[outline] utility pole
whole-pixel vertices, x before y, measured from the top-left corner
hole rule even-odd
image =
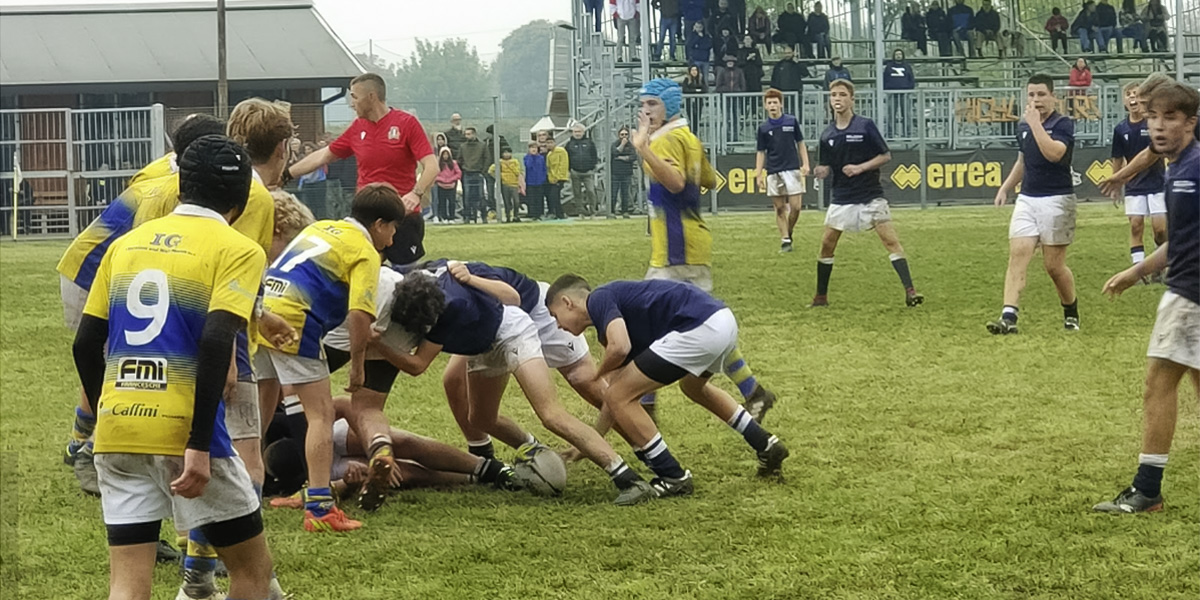
[[[1184,37],[1183,33],[1184,5],[1184,0],[1176,0],[1174,17],[1175,21],[1175,37],[1174,35],[1176,81],[1184,82],[1186,75],[1184,69]]]
[[[494,174],[494,193],[492,198],[497,221],[499,221],[505,217],[503,195],[501,160],[501,143],[499,115],[499,95],[492,95],[493,112],[492,143]],[[512,214],[507,216],[511,218]]]
[[[374,70],[375,60],[373,49],[373,39],[368,39],[368,51],[370,66],[372,70]]]
[[[217,0],[217,35],[218,47],[217,51],[218,69],[217,96],[217,116],[223,120],[228,118],[228,85],[226,43],[226,0]]]
[[[875,118],[877,126],[883,126],[885,121],[883,81],[883,58],[885,53],[883,15],[883,0],[874,0],[873,13],[874,21],[875,75],[876,79],[875,94]]]

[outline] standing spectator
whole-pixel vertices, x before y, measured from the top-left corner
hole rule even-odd
[[[301,141],[298,137],[293,137],[288,140],[288,158],[286,162],[287,166],[291,166],[300,160],[304,156],[303,151],[303,145]]]
[[[1119,25],[1116,10],[1107,0],[1100,0],[1095,10],[1096,28],[1101,52],[1108,52],[1108,41],[1115,38],[1117,53],[1123,53],[1123,37]]]
[[[911,131],[912,119],[911,110],[915,97],[909,92],[915,88],[915,75],[912,65],[906,62],[904,53],[900,48],[893,51],[893,58],[883,65],[883,87],[886,93],[889,116],[888,125],[888,135],[894,137],[911,137]]]
[[[826,58],[831,56],[830,26],[828,16],[823,13],[823,6],[821,2],[816,2],[812,13],[808,16],[807,23],[807,34],[808,38],[816,47],[816,58]]]
[[[737,19],[733,12],[730,10],[728,0],[719,0],[716,11],[711,11],[708,17],[707,32],[714,40],[723,35],[722,30],[727,29],[731,32],[738,30]],[[717,54],[718,57],[723,55]]]
[[[825,74],[825,89],[829,91],[831,82],[839,80],[844,80],[850,82],[854,81],[848,69],[842,65],[842,61],[841,57],[836,56],[832,58],[831,63]]]
[[[1086,89],[1091,87],[1093,80],[1092,72],[1086,59],[1080,56],[1070,71],[1069,80],[1069,85],[1072,89],[1071,96],[1082,95]]]
[[[496,163],[495,158],[495,137],[493,125],[488,125],[485,130],[487,137],[483,140],[485,147],[486,164],[489,172],[494,171],[490,168]],[[487,210],[495,210],[497,203],[497,197],[495,193],[495,177],[486,177],[487,201]],[[499,139],[500,150],[502,155],[506,149],[511,152],[512,149],[504,136],[500,134]]]
[[[772,26],[769,17],[763,8],[760,6],[749,16],[747,32],[754,44],[761,44],[766,46],[768,53],[772,52],[771,30]]]
[[[1047,21],[1044,28],[1050,35],[1052,51],[1056,51],[1060,43],[1064,55],[1067,51],[1067,47],[1069,23],[1063,15],[1057,6],[1052,9],[1052,15]]]
[[[519,205],[518,194],[524,186],[520,162],[513,158],[511,148],[502,148],[500,164],[501,190],[503,201],[504,214],[497,214],[497,220],[509,223],[519,222]],[[494,163],[489,169],[489,174],[494,174],[496,166]]]
[[[572,126],[571,137],[563,148],[568,158],[573,198],[578,210],[579,215],[589,218],[600,213],[602,206],[598,203],[595,185],[595,170],[598,164],[598,152],[593,140],[587,137],[584,125],[577,123]]]
[[[623,125],[619,131],[617,141],[613,144],[610,154],[610,164],[612,183],[610,217],[617,215],[617,198],[621,197],[620,213],[623,218],[628,218],[631,210],[632,194],[632,184],[634,168],[634,163],[637,159],[637,154],[630,140],[630,128]]]
[[[760,52],[751,35],[744,36],[743,45],[738,52],[738,60],[744,74],[746,92],[760,92],[762,88],[762,80],[764,75],[762,58]]]
[[[434,137],[433,144],[433,149],[435,154],[440,153],[440,149],[444,147],[449,147],[447,142],[447,138],[444,132],[437,132]],[[453,153],[453,149],[451,149],[452,155]]]
[[[464,222],[475,223],[478,215],[482,217],[483,223],[487,223],[487,208],[484,204],[483,199],[485,187],[484,174],[487,168],[486,157],[486,147],[478,137],[475,127],[467,127],[464,131],[465,138],[459,148],[459,165],[462,171],[463,199],[463,216]]]
[[[952,27],[950,19],[938,0],[934,0],[926,13],[925,19],[929,35],[937,42],[939,56],[943,57],[952,55],[951,43]]]
[[[955,5],[949,9],[948,14],[951,26],[951,36],[956,54],[963,56],[974,56],[973,42],[970,32],[975,12],[961,0],[955,0]],[[968,45],[967,52],[964,53],[962,42],[966,41]]]
[[[549,212],[557,219],[561,220],[566,218],[561,206],[561,192],[563,183],[569,180],[569,155],[563,148],[557,147],[556,141],[549,131],[545,131],[545,143],[547,174],[547,180],[546,195]]]
[[[617,33],[617,61],[627,60],[632,61],[636,60],[636,48],[640,43],[640,15],[638,11],[638,0],[609,0],[612,11]]]
[[[1169,52],[1166,22],[1170,19],[1170,14],[1160,0],[1151,0],[1143,11],[1142,17],[1147,29],[1147,34],[1152,52]]]
[[[801,92],[805,78],[811,76],[807,66],[795,60],[795,54],[789,46],[783,50],[783,56],[773,67],[770,87],[785,92]]]
[[[718,69],[714,91],[724,94],[734,94],[744,92],[746,84],[743,71],[737,64],[737,58],[732,55],[724,56],[724,66]],[[739,140],[739,119],[740,109],[739,102],[743,99],[735,96],[722,97],[722,101],[726,104],[727,130],[727,140],[735,142]]]
[[[714,38],[713,45],[713,55],[714,59],[718,59],[723,63],[726,56],[732,55],[736,56],[740,47],[738,39],[730,28],[723,28],[720,33],[719,37]]]
[[[697,65],[691,64],[681,86],[682,92],[685,96],[684,101],[689,125],[695,134],[699,135],[703,113],[703,105],[706,98],[687,98],[686,95],[703,94],[708,94],[707,81]]]
[[[713,47],[712,38],[706,35],[703,22],[696,22],[688,38],[686,57],[690,63],[698,67],[702,78],[707,78],[710,55]]]
[[[973,45],[978,57],[983,58],[983,46],[988,42],[997,43],[998,55],[1002,56],[1003,52],[1000,48],[1000,14],[993,8],[990,0],[984,0],[979,11],[975,16],[972,27]]]
[[[603,0],[584,0],[585,13],[592,16],[594,27],[594,31],[599,34],[602,30],[603,16]]]
[[[527,153],[524,158],[524,192],[527,214],[533,221],[540,221],[544,213],[545,203],[545,190],[547,183],[547,172],[546,159],[540,144],[535,141],[529,141],[527,149]]]
[[[659,10],[659,32],[654,54],[654,60],[662,60],[664,45],[668,36],[670,41],[669,57],[671,61],[676,61],[676,42],[681,34],[681,17],[680,0],[653,0],[652,5]]]
[[[696,23],[700,23],[705,26],[705,17],[706,11],[705,4],[705,0],[681,0],[681,9],[684,25],[683,31],[685,39],[683,41],[686,45],[686,40],[690,39]]]
[[[904,14],[901,19],[902,39],[915,42],[918,50],[924,57],[928,55],[926,24],[924,16],[921,14],[918,2],[914,1],[907,6]]]
[[[433,200],[434,218],[434,223],[451,223],[455,218],[457,199],[457,186],[462,177],[462,172],[449,147],[439,148],[439,169],[436,179],[436,186]]]
[[[303,189],[306,185],[312,186],[317,183],[326,181],[328,174],[328,166],[324,165],[309,173],[299,177],[297,181],[299,189]],[[317,150],[316,144],[312,142],[305,142],[302,147],[301,158],[306,157]]]
[[[1132,40],[1132,45],[1140,49],[1144,53],[1149,51],[1146,29],[1145,25],[1136,9],[1134,0],[1124,0],[1122,9],[1118,16],[1123,36]]]
[[[1083,5],[1080,11],[1071,25],[1071,32],[1079,38],[1082,52],[1090,52],[1094,51],[1094,45],[1098,38],[1098,33],[1096,29],[1094,1],[1087,0]]]
[[[798,48],[805,47],[805,54],[811,53],[811,49],[804,43],[807,24],[804,16],[796,10],[796,6],[788,2],[784,11],[777,19],[777,31],[774,41],[794,51]]]
[[[461,144],[465,139],[465,135],[462,124],[462,118],[460,114],[454,112],[450,119],[451,127],[444,132],[447,144],[451,149],[456,159],[462,159],[459,155],[459,148]]]

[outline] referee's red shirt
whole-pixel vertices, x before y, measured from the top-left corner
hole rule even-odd
[[[332,153],[340,159],[355,155],[357,163],[357,189],[372,183],[385,182],[391,184],[403,195],[413,190],[416,182],[416,171],[419,160],[432,154],[432,148],[417,118],[406,112],[393,108],[382,118],[375,123],[363,118],[357,118],[344,133],[329,146]]]

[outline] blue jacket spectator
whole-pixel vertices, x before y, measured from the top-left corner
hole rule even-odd
[[[687,43],[687,51],[686,56],[689,62],[699,65],[703,75],[707,70],[707,66],[710,60],[710,55],[713,47],[712,38],[705,34],[702,24],[696,26],[689,35]]]
[[[965,4],[963,0],[956,0],[955,5],[950,8],[948,13],[951,23],[952,29],[970,30],[974,16],[974,10]]]
[[[885,90],[910,90],[915,88],[915,75],[912,65],[906,62],[903,51],[897,50],[893,54],[893,59],[884,63],[883,68],[883,86]]]
[[[842,59],[839,57],[834,57],[831,62],[831,67],[825,72],[825,89],[829,90],[829,84],[838,79],[849,81],[853,81],[850,73],[848,69],[842,65]]]

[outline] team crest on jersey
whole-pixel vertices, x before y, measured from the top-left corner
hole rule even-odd
[[[366,132],[365,131],[361,131],[360,134],[360,140],[365,140],[366,134]]]
[[[124,389],[148,391],[162,391],[167,389],[167,360],[163,358],[135,357],[124,357],[118,362],[115,385],[115,389]]]
[[[399,130],[397,126],[391,126],[388,131],[387,135],[389,140],[395,140],[399,139],[400,135],[399,134]]]

